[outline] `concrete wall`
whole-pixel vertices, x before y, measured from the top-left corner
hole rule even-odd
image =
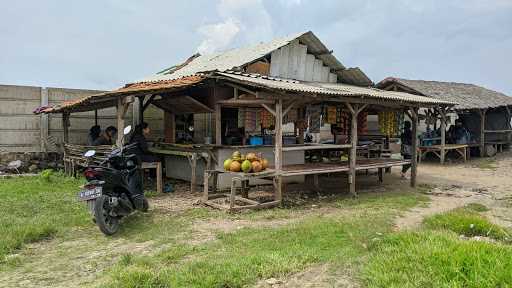
[[[57,151],[57,145],[63,142],[62,114],[36,115],[31,112],[36,108],[43,105],[53,105],[94,94],[104,92],[95,90],[57,88],[47,87],[49,88],[27,86],[0,85],[0,152],[34,152]],[[70,131],[69,138],[71,144],[86,144],[87,136],[90,127],[94,125],[94,111],[89,112],[72,113],[70,117]],[[151,139],[163,138],[163,111],[151,105],[144,114],[145,121],[149,123],[153,131]],[[116,126],[116,108],[109,108],[98,111],[98,124],[104,129],[111,125]],[[129,109],[125,120],[127,124],[136,124],[133,111],[137,106],[133,104],[133,109]]]

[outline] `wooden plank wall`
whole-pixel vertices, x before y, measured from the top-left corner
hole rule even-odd
[[[335,83],[337,82],[337,75],[331,72],[329,67],[325,66],[322,60],[315,58],[315,56],[307,53],[307,46],[299,43],[299,41],[295,40],[289,44],[272,52],[271,55],[270,74],[271,76],[294,79],[305,81],[311,81]]]

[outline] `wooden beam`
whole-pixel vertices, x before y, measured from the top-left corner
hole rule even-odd
[[[251,94],[255,95],[256,97],[260,96],[258,94],[258,92],[254,91],[251,90],[242,86],[235,84],[226,82],[225,84],[234,88],[248,93]],[[236,97],[238,95],[235,95],[235,99]]]
[[[485,132],[486,114],[487,110],[485,109],[481,109],[483,110],[479,110],[480,118],[481,118],[480,127],[480,157],[484,157],[485,155]]]
[[[155,94],[154,94],[150,96],[148,100],[144,102],[143,106],[142,111],[145,111],[149,106],[157,95]],[[144,101],[145,97],[145,95],[143,99]]]
[[[68,113],[63,113],[62,116],[63,135],[64,144],[65,143],[69,143],[69,126],[70,120],[69,122],[70,114]]]
[[[222,145],[222,132],[221,111],[222,107],[220,104],[216,104],[215,107],[215,134],[216,132],[215,143],[217,145]]]
[[[270,104],[268,105],[274,104],[275,100],[257,99],[231,99],[227,100],[221,100],[216,102],[224,106],[243,106],[254,105],[256,106],[266,104]]]
[[[358,104],[354,104],[346,103],[346,105],[349,109],[352,115],[351,122],[351,143],[349,165],[349,178],[350,192],[354,197],[357,196],[356,189],[356,166],[357,154],[358,132],[358,118],[359,108]]]
[[[116,113],[117,125],[117,129],[118,129],[116,145],[119,147],[123,146],[122,145],[123,138],[124,136],[123,131],[125,124],[124,118],[126,114],[129,104],[125,103],[124,99],[120,98],[118,98],[117,109]]]
[[[196,105],[207,111],[210,113],[214,112],[215,111],[206,105],[197,100],[190,96],[185,96],[184,98],[186,99],[195,105]]]
[[[441,117],[441,125],[440,130],[441,128],[441,155],[440,160],[441,164],[444,164],[445,162],[445,158],[446,154],[445,150],[446,144],[446,112],[444,108],[440,108],[439,111],[439,113]]]
[[[418,108],[414,106],[411,110],[412,117],[412,143],[411,174],[410,183],[411,187],[416,187],[417,167],[418,162],[417,155],[418,146],[417,143],[417,138],[418,116]]]
[[[176,131],[175,114],[167,111],[164,111],[164,134],[165,142],[168,143],[175,143],[176,141]]]
[[[261,106],[265,108],[268,111],[275,117],[276,115],[276,111],[266,104],[261,104]]]
[[[275,106],[276,110],[275,123],[275,148],[274,153],[275,159],[275,169],[278,174],[274,179],[275,199],[273,200],[281,202],[282,200],[282,178],[280,174],[282,171],[283,162],[282,155],[282,150],[283,138],[282,140],[283,133],[282,129],[283,113],[282,107],[283,103],[283,99],[278,99]]]
[[[98,110],[97,109],[95,110],[94,111],[95,125],[98,125]]]
[[[283,117],[292,109],[295,103],[296,102],[292,102],[283,112]]]

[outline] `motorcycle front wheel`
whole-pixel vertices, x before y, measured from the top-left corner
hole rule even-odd
[[[101,195],[100,197],[96,199],[95,208],[94,206],[94,211],[96,222],[101,232],[107,235],[112,235],[116,233],[119,229],[119,218],[110,215],[111,208],[109,202],[109,197],[105,195]]]

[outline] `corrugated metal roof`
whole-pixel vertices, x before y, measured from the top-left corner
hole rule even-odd
[[[88,111],[94,109],[89,109],[88,106],[97,106],[101,108],[116,106],[116,101],[119,96],[124,96],[146,92],[148,93],[161,90],[166,90],[166,91],[188,87],[197,84],[207,77],[200,75],[191,75],[193,76],[183,77],[178,79],[158,81],[158,82],[129,84],[122,88],[112,91],[92,95],[69,101],[65,101],[54,106],[42,109],[38,109],[36,114],[45,113],[61,113],[66,111],[73,112]]]
[[[257,87],[264,88],[277,89],[286,91],[328,95],[350,97],[370,97],[380,100],[435,105],[455,105],[455,102],[436,99],[407,93],[381,90],[374,88],[368,88],[338,83],[313,82],[309,82],[272,77],[259,75],[228,71],[229,72],[220,72],[216,74],[228,79],[234,79],[240,82]]]
[[[346,69],[343,65],[313,33],[309,31],[310,32],[300,33],[281,38],[278,38],[266,43],[261,43],[254,45],[207,55],[193,56],[188,59],[183,63],[164,70],[154,75],[142,79],[137,82],[148,82],[166,80],[170,80],[203,72],[236,70],[261,58],[297,39],[308,47],[308,52],[315,55],[338,74],[342,82],[365,86],[373,85],[373,82],[358,68],[354,68]]]
[[[512,106],[512,98],[502,93],[472,84],[449,82],[414,80],[403,79],[401,78],[388,77],[377,84],[377,86],[383,88],[388,86],[393,83],[397,83],[417,92],[417,94],[446,101],[453,101],[459,103],[454,108],[458,110],[479,109],[496,108],[506,106]]]

